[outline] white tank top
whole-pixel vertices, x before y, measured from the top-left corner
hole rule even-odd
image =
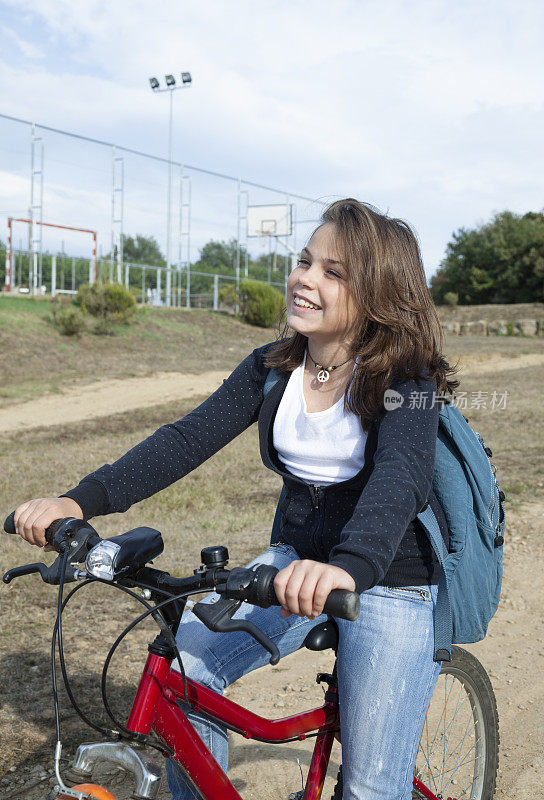
[[[323,411],[308,412],[303,392],[303,379],[306,355],[302,363],[292,372],[277,410],[273,428],[273,443],[281,461],[291,473],[310,483],[323,486],[349,479],[359,472],[364,464],[364,453],[367,435],[362,429],[360,418],[348,410],[344,410],[344,395],[334,405]]]

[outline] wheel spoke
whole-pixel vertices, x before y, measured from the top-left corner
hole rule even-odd
[[[450,785],[454,775],[458,768],[459,762],[459,758],[461,753],[462,745],[465,739],[468,732],[471,720],[469,718],[465,731],[463,738],[460,744],[459,755],[456,763],[452,771],[452,775],[445,787],[441,787],[443,793],[447,791],[447,790]]]
[[[446,760],[446,755],[451,737],[452,732],[456,717],[460,707],[461,693],[464,687],[460,686],[457,701],[452,719],[449,725],[449,729],[447,732],[447,740],[446,737],[446,730],[444,737],[444,750],[442,768],[439,778],[439,785],[442,786],[443,767],[444,767]],[[461,708],[466,699],[466,694],[461,703]],[[446,708],[444,718],[446,722],[447,710]]]

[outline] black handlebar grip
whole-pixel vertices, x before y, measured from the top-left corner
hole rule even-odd
[[[59,519],[53,521],[49,527],[45,529],[45,537],[48,544],[52,545],[55,534],[59,528],[63,521],[63,519]],[[5,520],[4,523],[4,531],[9,534],[17,534],[14,521],[14,512],[11,512]]]
[[[340,589],[333,589],[330,593],[325,603],[323,611],[328,615],[350,621],[354,621],[358,619],[360,612],[360,597],[356,592]]]
[[[9,534],[16,534],[16,531],[14,521],[14,513],[16,512],[11,512],[5,520],[4,523],[4,531]]]
[[[339,589],[332,589],[325,603],[323,612],[331,616],[353,621],[359,618],[360,611],[360,599],[357,593],[349,590]],[[263,607],[268,607],[272,605],[279,605],[274,588],[273,581],[278,571],[274,566],[262,565],[255,570],[255,578],[248,597],[249,601]]]
[[[275,577],[279,570],[271,565],[259,565],[255,571],[254,588],[254,599],[250,599],[249,601],[266,608],[275,605],[279,605],[276,595],[273,582]]]

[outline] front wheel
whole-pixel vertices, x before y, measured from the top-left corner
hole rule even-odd
[[[452,660],[443,665],[425,717],[414,768],[414,778],[420,781],[437,797],[450,797],[455,800],[493,800],[498,766],[499,728],[496,699],[488,676],[483,666],[474,656],[461,648],[453,646],[452,651]],[[342,768],[340,768],[332,800],[341,800],[343,791]],[[412,800],[424,800],[425,795],[414,787]]]

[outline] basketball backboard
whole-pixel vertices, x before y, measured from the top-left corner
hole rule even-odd
[[[289,204],[274,204],[270,205],[250,205],[247,209],[247,237],[278,236],[290,236],[292,232],[292,206]]]

